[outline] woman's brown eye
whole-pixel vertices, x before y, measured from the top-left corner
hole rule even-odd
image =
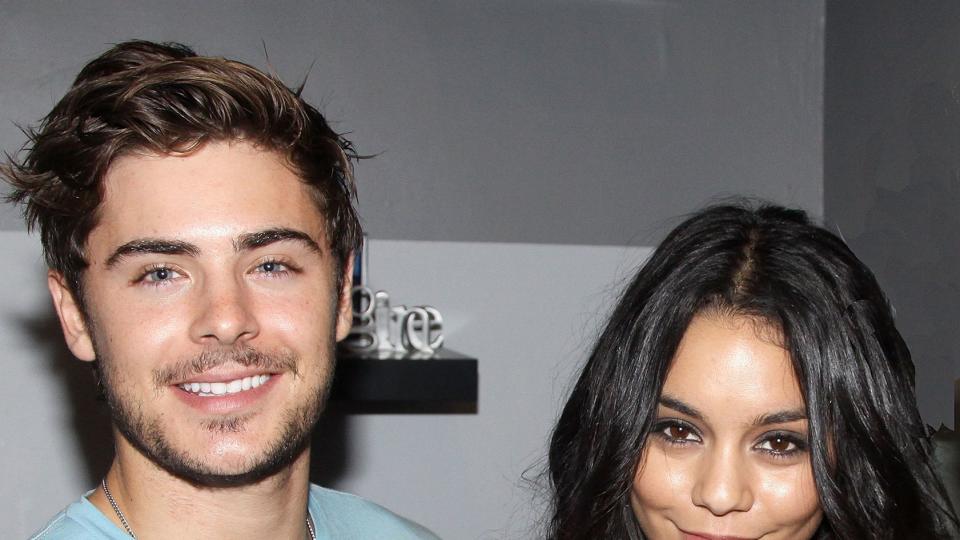
[[[770,449],[776,452],[785,452],[789,450],[792,442],[786,438],[781,436],[775,436],[769,440]]]
[[[666,420],[658,423],[652,431],[660,438],[671,445],[684,446],[690,443],[698,443],[702,440],[695,428],[678,420]]]

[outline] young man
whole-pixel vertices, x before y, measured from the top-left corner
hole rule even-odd
[[[353,203],[352,146],[329,127],[321,114],[274,78],[240,62],[199,56],[185,46],[137,41],[119,44],[86,66],[63,99],[33,132],[24,159],[3,165],[0,173],[13,187],[11,199],[24,205],[28,225],[39,228],[49,269],[48,284],[69,349],[81,360],[93,362],[113,417],[116,456],[101,485],[64,510],[37,534],[36,538],[228,538],[232,539],[375,538],[436,538],[427,530],[365,500],[308,484],[310,433],[323,407],[332,376],[335,343],[350,329],[351,253],[360,246],[361,230]]]

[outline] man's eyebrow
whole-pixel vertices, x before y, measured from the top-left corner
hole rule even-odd
[[[198,256],[201,252],[199,247],[191,243],[179,240],[174,240],[155,238],[139,238],[130,241],[118,247],[108,258],[106,262],[107,268],[113,267],[126,257],[138,254],[157,254]],[[276,242],[291,240],[301,242],[314,252],[322,253],[322,249],[307,233],[293,229],[285,228],[272,228],[255,232],[242,234],[233,241],[234,250],[238,251],[253,250]]]
[[[295,229],[285,228],[272,228],[254,232],[242,234],[234,240],[233,244],[236,251],[248,251],[263,247],[281,241],[295,241],[303,243],[311,250],[322,254],[322,250],[318,243],[307,233]]]
[[[704,420],[704,415],[694,407],[676,398],[669,395],[661,395],[659,403],[664,406],[686,415],[700,420]]]
[[[183,241],[152,238],[140,238],[128,242],[116,248],[106,261],[106,267],[109,268],[113,267],[126,257],[138,254],[153,254],[186,255],[195,256],[199,255],[201,250],[196,245]]]
[[[805,420],[808,418],[804,409],[800,408],[801,409],[785,410],[762,415],[758,417],[753,421],[753,425],[760,426],[791,422],[799,420]]]

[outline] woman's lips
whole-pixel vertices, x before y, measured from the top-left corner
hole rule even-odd
[[[705,533],[691,532],[681,530],[684,534],[683,540],[756,540],[752,538],[730,535],[717,535]]]

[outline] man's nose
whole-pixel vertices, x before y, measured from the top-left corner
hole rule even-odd
[[[750,510],[754,500],[753,489],[747,456],[742,456],[736,448],[715,448],[704,457],[700,468],[699,475],[692,494],[693,504],[706,508],[714,515],[720,516],[733,512]]]
[[[255,337],[260,331],[249,293],[243,285],[241,280],[231,277],[206,280],[197,300],[197,309],[191,328],[191,339],[204,344],[229,346]]]

